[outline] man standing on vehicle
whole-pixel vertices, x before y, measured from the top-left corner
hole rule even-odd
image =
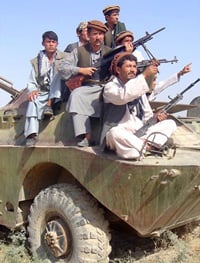
[[[112,6],[108,6],[103,9],[103,13],[105,17],[106,22],[105,24],[108,29],[107,34],[106,32],[105,37],[104,44],[112,48],[116,47],[115,46],[115,44],[114,40],[117,34],[121,32],[122,31],[126,30],[126,27],[124,23],[119,21],[119,17],[120,7],[117,5],[110,5]]]

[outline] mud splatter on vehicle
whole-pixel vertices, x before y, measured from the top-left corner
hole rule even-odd
[[[109,262],[113,229],[123,231],[128,228],[130,236],[136,233],[143,238],[158,236],[166,231],[199,219],[200,215],[199,205],[200,201],[200,136],[185,120],[174,116],[177,111],[190,109],[193,105],[178,105],[173,108],[170,116],[176,123],[178,128],[173,137],[176,147],[175,149],[168,149],[161,153],[149,153],[141,160],[126,160],[120,159],[114,154],[102,152],[99,146],[80,148],[76,146],[71,119],[65,109],[65,102],[57,103],[54,108],[54,116],[49,120],[41,120],[40,132],[37,144],[30,148],[25,147],[25,139],[23,134],[25,115],[27,103],[27,89],[17,92],[5,80],[3,84],[13,97],[8,104],[0,108],[0,174],[1,178],[0,189],[0,224],[10,229],[14,229],[27,224],[28,238],[32,253],[41,259],[51,262],[80,262],[84,259],[90,262]],[[94,137],[97,138],[99,119],[92,120]],[[154,103],[153,107],[157,109],[159,103]]]

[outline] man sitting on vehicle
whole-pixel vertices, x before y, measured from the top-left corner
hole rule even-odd
[[[113,80],[105,85],[103,93],[103,101],[104,99],[102,119],[101,145],[116,152],[118,156],[127,159],[134,159],[141,158],[143,155],[151,146],[159,148],[164,145],[173,132],[176,130],[176,123],[170,119],[166,120],[167,114],[161,111],[154,115],[157,120],[156,124],[148,128],[144,135],[139,137],[134,134],[144,125],[147,120],[153,116],[153,113],[147,98],[146,94],[151,86],[153,79],[158,71],[157,64],[152,64],[145,69],[142,74],[139,74],[136,78],[137,70],[137,60],[130,52],[122,52],[114,56],[111,66],[112,73],[115,77]]]
[[[105,53],[106,53],[112,49],[103,45],[105,33],[106,33],[108,29],[101,21],[96,20],[92,20],[88,22],[87,28],[88,30],[89,43],[73,50],[67,57],[59,67],[59,71],[61,75],[64,79],[69,79],[74,76],[79,76],[82,81],[79,87],[73,89],[68,100],[66,109],[72,116],[74,128],[75,135],[80,141],[76,144],[80,147],[84,147],[91,146],[92,144],[90,117],[100,117],[100,113],[99,94],[101,93],[102,87],[100,80],[100,73],[98,69],[98,64],[100,64],[101,59]],[[69,81],[67,85],[69,88]]]
[[[26,113],[26,117],[25,124],[24,134],[26,138],[26,146],[30,147],[35,145],[37,141],[37,137],[39,132],[39,122],[44,116],[51,117],[53,114],[52,106],[54,99],[61,99],[61,79],[58,79],[59,75],[56,74],[58,66],[62,59],[68,55],[64,52],[57,51],[58,41],[58,37],[56,33],[52,31],[46,31],[42,36],[42,44],[45,49],[39,52],[38,56],[31,60],[32,68],[27,87],[28,91],[28,95],[29,101]],[[57,80],[54,85],[51,85],[53,80],[55,76],[57,76]]]

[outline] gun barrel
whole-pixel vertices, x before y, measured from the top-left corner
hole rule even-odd
[[[197,79],[197,80],[192,83],[185,89],[179,94],[182,95],[187,91],[193,87],[196,83],[200,81],[200,78]]]
[[[161,64],[162,63],[171,63],[171,64],[179,62],[178,61],[178,60],[175,55],[174,59],[170,60],[164,59],[160,59],[157,61]]]
[[[144,68],[145,67],[150,65],[152,61],[153,60],[142,60],[144,61],[139,61],[137,64],[137,68],[140,69]],[[170,64],[177,63],[178,61],[178,60],[175,56],[174,59],[170,60],[164,59],[157,59],[157,60],[160,64],[165,63],[172,63]]]
[[[151,36],[156,34],[166,29],[167,28],[163,27],[159,29],[151,34],[150,33]],[[148,34],[148,33],[147,32],[147,34]]]
[[[161,31],[162,31],[166,28],[164,27],[163,27],[159,29],[158,30],[150,34],[147,32],[146,31],[146,35],[143,37],[142,37],[139,39],[133,42],[134,47],[136,48],[141,45],[142,45],[153,38],[152,36],[160,32]]]
[[[1,88],[12,95],[13,97],[17,97],[20,93],[19,91],[13,88],[13,83],[4,78],[0,76],[0,88]]]
[[[183,99],[183,94],[191,88],[198,82],[200,81],[200,78],[197,79],[197,80],[192,83],[185,89],[179,94],[174,98],[170,100],[162,110],[163,111],[167,112],[176,105],[179,101]],[[150,127],[156,123],[157,122],[153,115],[148,121],[147,119],[147,121],[142,127],[135,132],[135,135],[139,137],[143,136],[145,134],[149,127]]]

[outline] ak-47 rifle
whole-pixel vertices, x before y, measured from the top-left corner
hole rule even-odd
[[[139,39],[133,42],[134,47],[136,48],[140,46],[141,45],[143,45],[148,41],[152,39],[153,39],[153,35],[154,35],[165,29],[165,27],[162,28],[150,34],[147,32],[146,31],[146,35],[143,37],[142,37]]]
[[[183,99],[183,94],[190,89],[198,82],[200,81],[200,78],[197,79],[197,80],[192,83],[185,89],[179,94],[168,102],[168,104],[167,104],[163,107],[161,111],[166,113],[173,107],[181,100]],[[156,116],[153,116],[139,129],[135,132],[135,135],[139,137],[143,136],[147,131],[150,127],[157,123],[157,119]]]
[[[153,35],[154,35],[165,29],[165,27],[161,28],[158,30],[150,34],[147,32],[146,31],[146,35],[135,41],[133,43],[135,49],[140,46],[142,46],[149,57],[150,59],[154,59],[155,58],[152,54],[147,48],[145,45],[146,42],[152,39],[153,39]]]
[[[137,68],[140,70],[138,71],[142,71],[145,67],[149,66],[152,62],[152,60],[144,60],[142,61],[141,61],[137,63]],[[174,59],[170,60],[164,59],[156,59],[156,60],[159,64],[166,63],[172,63],[170,64],[177,63],[178,61],[178,60],[175,55]]]
[[[82,86],[83,83],[89,79],[89,77],[87,76],[85,76],[81,74],[76,74],[78,75],[75,75],[71,77],[67,80],[65,81],[65,85],[67,86],[70,91],[71,91],[81,86]],[[101,62],[102,61],[99,61],[97,62],[92,66],[95,67],[97,70],[98,71],[93,74],[98,74],[96,73],[100,70]]]
[[[100,60],[92,66],[97,68],[97,71],[93,74],[99,74],[99,83],[102,83],[108,81],[111,75],[110,71],[109,70],[111,62],[115,55],[120,52],[125,51],[125,47],[124,45],[120,45],[116,47],[115,47],[105,54],[103,56]],[[88,79],[88,77],[81,74],[77,74],[77,75],[71,77],[69,80],[65,81],[66,86],[68,87],[70,91],[71,91],[76,88],[80,87],[83,83],[83,82],[87,82],[87,81],[92,83],[92,79]],[[98,83],[98,81],[95,82]],[[93,84],[95,81],[94,79],[94,81]]]

